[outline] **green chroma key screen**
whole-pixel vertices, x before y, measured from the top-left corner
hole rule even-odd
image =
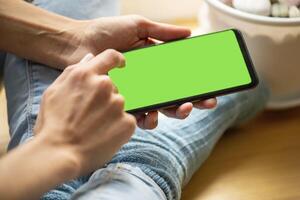
[[[172,103],[189,98],[213,93],[217,91],[224,91],[227,89],[248,85],[252,83],[251,71],[247,65],[243,51],[240,46],[235,30],[228,30],[221,32],[215,33],[186,39],[134,50],[124,53],[126,60],[126,67],[120,69],[116,68],[109,72],[109,75],[116,86],[125,99],[125,111],[132,111],[141,110],[147,108],[154,108],[167,102]]]

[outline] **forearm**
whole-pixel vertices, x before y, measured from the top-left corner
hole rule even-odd
[[[21,0],[0,0],[0,33],[1,37],[0,42],[0,50],[16,54],[21,57],[45,64],[54,67],[64,68],[66,64],[66,54],[65,49],[76,49],[76,39],[70,32],[73,27],[76,27],[76,21],[47,11],[34,6]]]
[[[73,178],[77,175],[76,168],[76,162],[74,162],[73,157],[66,151],[62,151],[58,148],[54,148],[50,147],[39,139],[35,140],[23,145],[9,153],[5,157],[0,160],[0,199],[8,199],[13,200],[22,199],[38,199],[41,195],[57,185],[65,181]]]

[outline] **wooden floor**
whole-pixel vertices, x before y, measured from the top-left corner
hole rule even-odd
[[[228,131],[218,144],[212,154],[207,161],[198,171],[183,192],[183,200],[300,200],[300,107],[294,109],[277,112],[265,112],[244,126],[237,129]],[[174,24],[186,26],[195,29],[199,25],[196,20],[176,20]]]
[[[183,200],[300,200],[300,108],[285,111],[277,112],[265,112],[249,123],[238,129],[228,131],[218,144],[211,156],[203,166],[198,171],[183,192]]]
[[[265,112],[250,122],[240,128],[228,131],[218,144],[216,148],[205,164],[200,168],[183,192],[183,200],[300,200],[300,112],[300,108],[277,112]],[[1,127],[0,142],[0,155],[8,141],[8,133],[6,117],[5,100],[3,93],[0,96]]]

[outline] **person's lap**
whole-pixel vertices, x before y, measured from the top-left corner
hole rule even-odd
[[[209,111],[205,111],[195,110],[187,120],[181,121],[168,119],[161,116],[158,128],[153,131],[145,131],[138,128],[131,141],[122,148],[114,157],[110,163],[118,165],[121,163],[140,169],[144,174],[152,179],[162,190],[168,199],[178,199],[180,196],[181,187],[186,184],[194,172],[203,162],[207,157],[215,144],[227,128],[237,122],[249,117],[262,108],[266,100],[266,94],[264,89],[261,87],[249,93],[242,93],[219,98],[219,105],[216,109]],[[29,139],[33,137],[33,127],[38,113],[42,92],[59,76],[60,71],[7,54],[4,73],[4,80],[7,94],[10,132],[12,139],[9,145],[9,149],[13,148]],[[115,2],[111,0],[98,0],[88,1],[78,0],[50,1],[36,0],[35,4],[44,8],[71,17],[81,19],[92,18],[116,14],[116,11],[110,13],[109,10],[115,10],[114,5]],[[44,199],[69,199],[74,192],[84,183],[87,181],[87,177],[61,185],[55,190],[45,195]],[[91,181],[98,182],[102,182],[104,170],[96,172],[102,176],[94,176]],[[89,193],[83,189],[78,197],[88,199]],[[103,5],[109,1],[112,3],[110,8]],[[143,182],[148,182],[144,177]],[[133,170],[134,175],[137,172]],[[104,11],[101,6],[104,6]]]
[[[250,117],[265,104],[265,92],[262,88],[250,92],[246,92],[219,98],[219,104],[216,109],[209,111],[194,110],[189,118],[183,121],[167,118],[160,115],[159,125],[154,131],[148,131],[137,129],[131,141],[122,148],[115,156],[110,163],[113,164],[123,163],[140,169],[157,183],[169,199],[178,199],[182,186],[186,184],[194,172],[203,162],[207,157],[218,140],[227,128],[231,126],[236,122]],[[4,77],[8,101],[10,130],[12,137],[9,148],[13,148],[19,144],[24,142],[33,136],[33,127],[39,108],[39,103],[43,92],[56,78],[60,73],[59,71],[28,61],[20,59],[12,55],[8,55],[6,60],[5,75]],[[69,199],[74,192],[83,184],[87,181],[87,178],[82,178],[62,185],[44,197],[44,199]]]
[[[58,77],[61,72],[43,65],[23,59],[11,54],[6,54],[6,57],[4,65],[4,83],[6,91],[8,112],[8,117],[11,139],[8,149],[11,149],[33,137],[33,129],[39,109],[39,105],[42,94],[49,85]],[[37,6],[62,15],[77,19],[89,19],[109,16],[118,15],[117,0],[93,0],[89,1],[79,0],[61,0],[57,1],[35,0],[32,3]],[[59,186],[57,198],[61,195],[61,199],[69,198],[74,191],[88,179],[82,178],[63,185]],[[51,196],[49,198],[55,198]]]

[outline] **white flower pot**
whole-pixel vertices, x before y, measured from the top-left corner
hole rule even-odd
[[[198,11],[200,3],[201,5],[201,0],[189,0],[185,1],[181,0],[121,0],[121,14],[137,14],[142,15],[149,18],[153,20],[165,21],[169,21],[180,18],[192,18],[197,16]]]
[[[271,88],[271,100],[269,103],[269,108],[285,108],[300,105],[300,18],[275,18],[255,15],[239,11],[224,4],[218,0],[205,0],[205,5],[201,8],[200,21],[204,26],[205,32],[215,31],[234,27],[240,30],[244,33],[245,39],[257,70]]]

